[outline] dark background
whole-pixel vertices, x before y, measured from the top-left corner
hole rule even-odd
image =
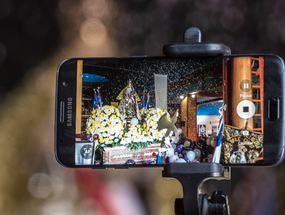
[[[285,16],[283,12],[285,8],[285,2],[281,0],[275,1],[224,1],[220,0],[200,1],[159,0],[155,1],[145,0],[125,1],[117,0],[118,14],[109,30],[116,38],[121,49],[130,55],[162,55],[162,46],[169,43],[182,42],[184,31],[190,27],[198,27],[202,32],[202,41],[223,43],[230,47],[233,53],[274,53],[283,57],[284,53],[285,30],[284,26]],[[40,2],[32,0],[1,0],[0,5],[0,72],[0,92],[2,97],[8,91],[13,88],[28,70],[38,64],[43,59],[55,51],[63,36],[60,32],[61,25],[58,19],[57,10],[59,1],[44,0]],[[71,4],[81,4],[70,0]]]
[[[116,42],[116,51],[113,56],[147,55],[149,56],[162,55],[162,46],[168,43],[182,42],[184,30],[195,25],[202,31],[202,42],[216,42],[223,43],[230,47],[233,54],[266,53],[273,53],[285,58],[285,2],[281,0],[272,1],[268,0],[263,1],[203,0],[198,1],[160,0],[150,0],[116,1],[108,0],[86,1],[16,0],[0,0],[0,97],[1,117],[12,114],[1,122],[0,129],[6,128],[12,122],[14,127],[8,132],[2,132],[0,145],[7,147],[0,150],[3,154],[11,151],[15,152],[14,156],[9,157],[9,162],[4,164],[5,157],[1,155],[2,172],[0,179],[0,188],[4,190],[0,196],[0,210],[5,214],[46,214],[41,210],[46,203],[47,199],[32,196],[27,190],[32,173],[42,171],[47,172],[48,167],[42,159],[42,155],[47,152],[37,145],[43,142],[45,146],[53,147],[52,137],[53,123],[42,122],[43,131],[38,129],[40,117],[30,120],[36,109],[43,109],[41,113],[49,111],[54,112],[54,98],[44,99],[42,93],[33,104],[26,96],[25,90],[18,90],[19,86],[32,85],[33,81],[39,81],[30,91],[34,93],[40,91],[41,83],[39,79],[32,79],[36,75],[51,75],[56,78],[56,66],[53,73],[48,73],[43,69],[35,70],[38,66],[64,50],[64,58],[77,57],[80,49],[74,42],[83,28],[77,27],[92,14],[102,21],[110,38]],[[270,168],[233,168],[231,182],[222,185],[229,194],[231,214],[283,214],[284,209],[285,193],[283,186],[285,175],[283,162],[278,166]],[[127,180],[129,184],[133,184],[133,189],[137,191],[146,214],[161,214],[156,211],[163,208],[163,202],[167,205],[176,198],[168,192],[172,188],[157,185],[157,181],[161,176],[161,170],[155,170],[157,175],[149,180],[145,180],[146,175],[155,175],[153,170],[123,171],[114,173],[110,170],[102,176],[100,171],[88,172],[93,180],[98,182],[99,178],[124,178],[122,174],[133,175]],[[82,184],[84,180],[77,175],[77,181],[78,191],[73,200],[79,208],[84,208],[84,204],[80,202],[83,197]],[[37,142],[23,136],[31,132],[45,133],[50,132],[47,138],[39,138]],[[94,194],[97,199],[96,204],[101,204],[101,209],[112,204],[112,200],[102,202],[99,197]],[[66,170],[62,167],[55,175],[59,176],[63,172],[69,175],[72,170]],[[109,12],[105,14],[103,10],[96,10],[96,4],[105,6]],[[59,65],[62,60],[62,55],[57,59],[53,59],[51,63]],[[25,102],[29,103],[31,110],[22,112]],[[49,86],[53,94],[56,87],[53,81]],[[144,182],[133,173],[144,174]],[[161,193],[153,199],[155,190],[159,189]],[[116,214],[109,211],[104,213],[97,212],[97,214]],[[83,171],[74,171],[83,175],[88,173]],[[59,211],[58,207],[54,207],[53,214]],[[60,168],[55,163],[52,169]],[[35,166],[34,157],[39,165]],[[98,193],[102,187],[96,187]],[[48,150],[53,155],[53,148]],[[94,7],[88,9],[89,4]],[[69,51],[73,47],[76,51]],[[174,188],[179,190],[181,195],[181,188]],[[100,211],[96,205],[95,210]],[[171,210],[168,214],[174,214]],[[17,99],[18,103],[14,104]]]

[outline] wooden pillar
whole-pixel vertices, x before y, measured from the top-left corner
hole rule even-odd
[[[245,126],[247,130],[252,130],[253,128],[253,116],[248,119],[241,118],[238,112],[242,114],[247,111],[247,105],[244,105],[243,109],[238,109],[238,105],[243,101],[247,102],[250,105],[252,101],[252,88],[251,65],[251,58],[249,57],[237,57],[233,59],[231,79],[232,94],[230,98],[232,101],[231,114],[232,112],[232,126],[239,128],[245,128]]]
[[[187,123],[188,125],[187,120],[187,95],[183,100],[182,98],[181,105],[181,123],[182,135],[183,137],[187,137],[188,134],[187,133],[188,129],[187,126],[188,128]]]
[[[192,140],[193,141],[198,141],[197,134],[197,96],[194,96],[190,94],[188,94],[181,102],[181,121],[182,127],[181,125],[182,131],[182,136]]]
[[[187,133],[188,139],[190,139],[193,141],[198,141],[197,134],[197,96],[189,94],[187,96],[187,116],[188,122]]]
[[[82,80],[83,66],[83,62],[82,60],[78,60],[77,63],[77,77],[76,94],[76,134],[81,134],[81,127],[82,109]]]

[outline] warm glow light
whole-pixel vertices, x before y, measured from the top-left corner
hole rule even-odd
[[[51,194],[52,190],[52,184],[51,179],[48,174],[42,173],[37,173],[33,175],[32,176],[29,180],[28,185],[28,189],[31,194],[35,197],[40,198],[45,198],[49,196]]]
[[[182,95],[181,94],[180,99],[184,99],[184,95]]]
[[[107,38],[107,30],[105,26],[99,19],[94,18],[92,19],[88,19],[84,22],[82,24],[80,28],[80,36],[83,41],[88,45],[91,46],[97,46],[103,43]]]
[[[110,12],[109,9],[109,7],[106,1],[107,0],[84,0],[82,4],[83,8],[83,12],[85,16],[87,19],[92,18],[96,18],[101,19],[105,16],[108,16]]]
[[[192,94],[191,97],[194,98],[195,98],[195,94]]]

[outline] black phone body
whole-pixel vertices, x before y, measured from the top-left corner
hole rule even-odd
[[[138,57],[116,58],[85,58],[69,59],[61,63],[58,69],[57,78],[56,104],[55,141],[55,154],[59,163],[67,167],[78,167],[105,168],[110,167],[121,168],[153,166],[162,166],[166,163],[213,162],[217,152],[220,151],[217,161],[226,166],[265,166],[278,164],[282,160],[284,152],[284,66],[283,61],[279,56],[268,54],[242,55],[199,57]]]

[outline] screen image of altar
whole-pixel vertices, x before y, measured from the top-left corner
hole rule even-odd
[[[173,59],[171,64],[165,64],[165,59],[159,58],[145,61],[130,62],[126,60],[123,65],[124,69],[113,68],[102,65],[94,65],[90,66],[89,62],[83,63],[82,86],[81,134],[85,134],[85,138],[76,139],[75,161],[76,165],[97,165],[148,164],[163,164],[169,162],[211,162],[219,120],[218,110],[222,104],[221,88],[222,82],[221,59],[207,59],[201,67],[201,59],[197,59],[192,62],[192,71],[188,66],[181,68],[181,62],[185,63],[183,59]],[[153,67],[154,62],[165,66],[164,70],[159,70],[158,67]],[[173,75],[173,63],[178,69],[178,75]],[[206,70],[209,65],[214,65],[216,69]],[[193,119],[185,123],[187,117]],[[202,71],[202,77],[196,74]],[[195,111],[188,111],[193,107]],[[206,109],[211,112],[206,113]]]

